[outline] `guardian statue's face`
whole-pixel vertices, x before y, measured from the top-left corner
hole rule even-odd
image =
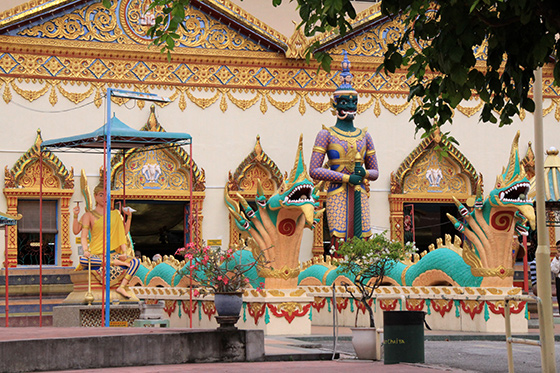
[[[358,100],[357,95],[342,95],[337,98],[335,104],[336,111],[338,119],[348,121],[352,121],[357,113],[357,108]]]

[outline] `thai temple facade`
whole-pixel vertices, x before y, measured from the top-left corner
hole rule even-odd
[[[316,62],[305,63],[304,51],[309,42],[291,21],[298,19],[294,4],[273,8],[270,0],[191,0],[186,13],[186,30],[180,30],[177,44],[169,59],[145,35],[157,14],[146,12],[150,0],[115,0],[111,9],[105,9],[100,0],[33,0],[14,3],[0,14],[0,111],[3,123],[0,141],[0,163],[4,168],[0,212],[24,217],[15,225],[5,227],[6,239],[0,241],[0,262],[9,267],[9,288],[12,295],[10,326],[38,325],[40,315],[50,326],[54,307],[62,303],[73,289],[70,278],[79,262],[80,240],[72,231],[74,206],[84,211],[83,179],[91,189],[99,183],[104,161],[100,152],[50,150],[40,153],[43,141],[88,133],[102,127],[107,121],[107,88],[157,94],[170,99],[166,104],[112,97],[110,115],[134,130],[189,133],[193,145],[138,151],[115,152],[110,161],[112,198],[134,208],[131,233],[136,249],[147,258],[134,283],[143,289],[138,298],[166,299],[165,313],[179,326],[188,314],[204,326],[211,322],[212,308],[205,300],[190,305],[176,288],[182,284],[172,270],[150,260],[156,253],[168,257],[190,240],[225,247],[241,244],[240,233],[224,202],[224,193],[254,201],[259,180],[267,197],[273,196],[292,170],[301,134],[303,160],[308,167],[315,137],[323,126],[334,125],[330,100],[338,84],[344,50],[352,64],[353,87],[358,93],[358,114],[354,122],[357,128],[367,128],[374,141],[380,177],[368,185],[371,226],[374,232],[388,231],[393,240],[415,241],[421,250],[455,232],[445,213],[458,215],[453,198],[472,208],[479,186],[487,195],[504,170],[514,137],[519,130],[518,154],[529,179],[534,175],[533,114],[524,112],[511,125],[502,127],[478,121],[483,104],[477,99],[462,103],[454,113],[453,124],[443,126],[460,144],[449,143],[436,133],[423,138],[409,119],[418,102],[408,102],[406,70],[390,75],[376,72],[387,44],[404,29],[400,19],[383,17],[377,4],[357,1],[355,29],[343,38],[332,32],[315,37],[334,59],[330,73],[319,69]],[[278,334],[284,328],[307,330],[311,322],[329,324],[331,308],[344,313],[348,323],[354,323],[351,314],[358,306],[346,297],[333,304],[327,287],[307,279],[306,288],[269,296],[274,302],[249,294],[243,327],[260,327],[267,319],[281,318],[285,324],[269,324],[268,332]],[[457,328],[456,314],[466,312],[472,330],[496,330],[479,326],[500,316],[499,304],[492,298],[477,304],[450,296],[447,300],[405,302],[447,321],[431,320],[436,326]],[[543,68],[544,148],[560,146],[560,97],[553,81],[551,66]],[[304,230],[298,259],[305,267],[324,262],[323,255],[331,245],[325,219],[313,228]],[[32,301],[38,294],[39,255],[38,249],[40,195],[43,201],[42,309]],[[559,199],[556,163],[551,159],[546,165],[551,170],[547,197],[552,204]],[[448,157],[440,157],[436,149],[442,145],[448,148]],[[165,295],[157,298],[156,287],[170,287]],[[558,239],[553,225],[549,230],[551,245]],[[378,309],[398,306],[393,298]],[[523,318],[526,309],[519,308],[517,316]],[[485,59],[483,47],[476,58]],[[321,192],[319,202],[324,204],[325,192]]]

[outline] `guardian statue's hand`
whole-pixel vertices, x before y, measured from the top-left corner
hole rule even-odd
[[[358,185],[362,183],[362,181],[363,177],[355,174],[353,174],[349,176],[349,183],[353,185]]]
[[[358,175],[365,178],[366,172],[365,168],[361,165],[360,166],[356,166],[354,170],[354,174]]]

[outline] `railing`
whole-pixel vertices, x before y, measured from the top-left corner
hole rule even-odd
[[[526,295],[520,295],[518,296],[507,296],[505,299],[504,309],[506,338],[508,357],[508,373],[514,373],[513,348],[513,343],[532,345],[538,346],[542,348],[541,341],[537,340],[518,338],[512,337],[511,332],[511,325],[510,312],[509,301],[524,301],[528,303],[533,302],[537,303],[539,315],[543,315],[543,308],[541,300],[539,297]],[[541,356],[541,367],[542,365],[542,354]]]

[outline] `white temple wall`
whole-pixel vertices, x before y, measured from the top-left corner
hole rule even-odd
[[[224,246],[228,244],[228,216],[223,201],[223,190],[229,171],[233,171],[252,150],[259,134],[263,149],[283,172],[289,172],[293,166],[299,134],[303,132],[305,161],[308,166],[315,136],[323,124],[330,126],[334,124],[334,117],[328,112],[320,113],[307,105],[305,115],[300,114],[297,105],[283,113],[270,105],[264,115],[259,108],[260,100],[245,112],[229,102],[226,112],[221,111],[219,100],[205,110],[188,101],[185,111],[180,110],[176,101],[163,108],[157,106],[156,113],[160,123],[167,132],[189,132],[193,138],[193,156],[197,165],[206,171],[206,198],[204,204],[203,239],[221,238]],[[0,108],[3,130],[0,139],[0,164],[11,169],[20,156],[34,144],[37,129],[41,128],[43,140],[89,132],[100,127],[105,121],[105,103],[99,109],[94,104],[79,108],[62,97],[54,108],[46,95],[30,103],[14,93],[10,104],[0,101]],[[376,146],[380,173],[380,179],[371,184],[371,222],[375,229],[381,231],[389,228],[389,203],[390,175],[421,140],[421,134],[414,135],[414,124],[409,122],[410,107],[397,116],[382,108],[379,118],[375,116],[372,107],[355,119],[356,127],[368,127]],[[479,123],[477,114],[469,118],[457,111],[453,125],[444,125],[443,132],[449,131],[460,143],[458,148],[484,177],[484,188],[486,193],[493,189],[496,177],[506,163],[512,140],[516,131],[521,130],[520,155],[524,157],[529,140],[534,144],[532,115],[527,115],[524,121],[516,119],[512,125],[500,128],[496,125]],[[74,166],[75,192],[70,207],[83,198],[79,191],[79,175],[82,168],[87,172],[91,189],[96,184],[99,167],[103,165],[102,155],[66,153],[55,153],[68,169]],[[145,124],[149,114],[149,102],[141,110],[130,102],[122,106],[112,104],[112,110],[120,120],[136,130]],[[560,132],[554,114],[550,113],[544,119],[544,149],[552,146],[560,147]],[[301,262],[311,258],[312,233],[305,231],[300,258]],[[72,235],[73,261],[78,260],[75,239]],[[6,199],[0,197],[0,211],[7,211]],[[4,240],[0,240],[0,261],[4,258]],[[39,89],[41,85],[29,83],[29,89]],[[169,95],[169,91],[159,90],[160,95]],[[84,87],[73,87],[78,92]],[[244,94],[238,93],[236,97],[242,98]],[[5,179],[2,172],[0,183]],[[36,110],[29,111],[20,106]],[[550,103],[545,100],[544,108]]]

